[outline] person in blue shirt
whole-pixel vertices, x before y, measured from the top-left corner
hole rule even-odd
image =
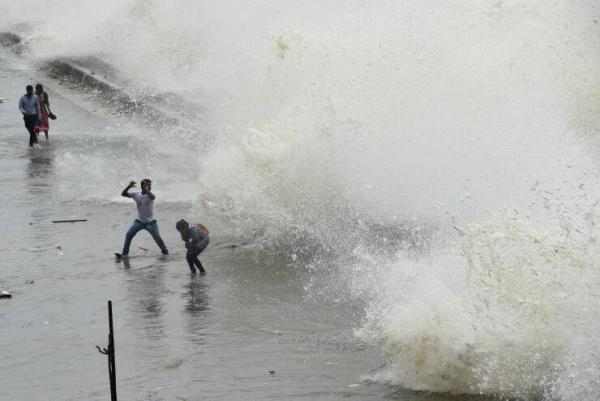
[[[23,116],[25,126],[30,135],[29,146],[32,147],[38,143],[37,137],[35,131],[36,124],[40,119],[40,112],[38,104],[38,99],[36,95],[34,95],[32,85],[26,85],[26,94],[22,96],[19,102],[19,109]]]

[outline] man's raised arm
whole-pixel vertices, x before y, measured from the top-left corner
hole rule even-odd
[[[135,181],[130,181],[130,182],[124,190],[122,191],[121,196],[130,198],[130,196],[128,193],[129,189],[130,189],[133,187],[135,187]]]

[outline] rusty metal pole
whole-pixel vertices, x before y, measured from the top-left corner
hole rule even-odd
[[[115,354],[114,335],[113,324],[112,307],[112,303],[109,299],[108,304],[109,325],[108,344],[107,348],[102,349],[98,346],[95,346],[102,355],[107,355],[108,359],[108,368],[110,385],[111,397],[111,401],[117,401],[116,380],[116,371]]]
[[[117,401],[116,376],[115,348],[114,339],[113,319],[112,312],[112,303],[109,299],[108,303],[109,323],[109,341],[108,348],[109,352],[108,356],[109,362],[109,371],[111,394],[111,401]]]

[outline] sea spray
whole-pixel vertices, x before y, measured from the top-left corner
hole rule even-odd
[[[463,227],[455,248],[451,248],[415,263],[399,257],[395,264],[388,267],[384,282],[375,285],[380,291],[369,305],[365,326],[357,332],[360,337],[377,341],[382,338],[387,364],[368,379],[386,381],[414,389],[439,392],[496,394],[507,397],[590,400],[597,396],[598,376],[598,361],[593,352],[599,345],[595,335],[597,317],[590,306],[597,303],[600,286],[600,275],[595,262],[600,252],[596,239],[597,231],[571,230],[579,222],[562,219],[539,227],[510,209],[493,213],[487,221]]]

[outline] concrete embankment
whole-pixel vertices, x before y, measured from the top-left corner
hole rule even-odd
[[[94,93],[104,105],[120,113],[125,113],[137,120],[142,120],[151,127],[160,128],[173,128],[188,129],[189,122],[202,117],[202,110],[197,104],[191,104],[175,94],[169,93],[152,93],[151,91],[135,90],[129,81],[121,77],[118,71],[108,63],[97,57],[88,56],[79,58],[57,58],[41,62],[39,68],[47,73],[50,77]],[[28,51],[28,42],[19,35],[9,32],[0,32],[0,45],[17,55],[25,57]]]

